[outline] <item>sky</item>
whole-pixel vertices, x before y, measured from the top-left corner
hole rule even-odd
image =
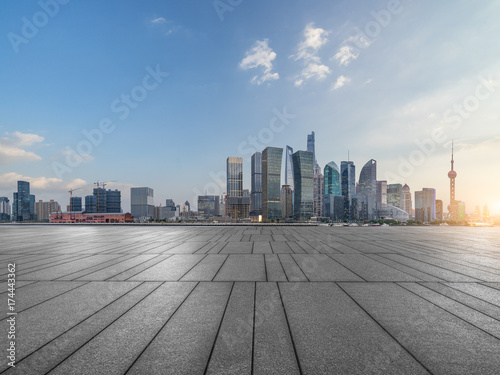
[[[492,214],[500,214],[500,178],[496,172],[500,163],[500,22],[500,0],[468,1],[395,0],[385,1],[292,0],[286,1],[237,0],[131,1],[78,1],[58,0],[26,1],[4,0],[0,8],[0,196],[12,197],[18,180],[28,180],[37,200],[56,199],[65,210],[72,187],[76,196],[89,195],[96,181],[108,182],[106,188],[121,189],[123,211],[130,211],[130,186],[153,187],[156,206],[170,198],[178,204],[188,200],[195,209],[197,194],[222,194],[225,190],[225,165],[227,156],[243,157],[245,188],[250,188],[250,155],[268,146],[306,150],[307,133],[316,133],[316,159],[322,167],[331,161],[353,160],[358,174],[369,159],[377,159],[378,179],[410,185],[412,192],[428,187],[437,189],[437,198],[449,204],[449,178],[452,138],[455,145],[456,197],[465,202],[468,212],[487,203]]]

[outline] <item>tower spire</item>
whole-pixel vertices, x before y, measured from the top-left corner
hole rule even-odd
[[[452,140],[452,152],[451,167],[452,172],[454,169],[454,140]]]

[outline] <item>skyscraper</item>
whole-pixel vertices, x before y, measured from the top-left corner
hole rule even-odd
[[[389,184],[387,187],[387,204],[403,209],[403,186],[400,184]]]
[[[376,210],[380,210],[384,209],[387,204],[387,192],[388,188],[387,181],[376,181]]]
[[[314,193],[313,184],[313,176],[314,172],[313,159],[313,153],[306,151],[298,151],[293,154],[294,176],[294,184],[295,188],[294,195],[294,218],[297,220],[309,220],[313,214]]]
[[[252,155],[251,160],[251,199],[250,216],[257,216],[262,215],[262,154],[259,152],[257,152]]]
[[[274,147],[266,147],[262,153],[262,203],[263,221],[279,220],[282,219],[281,200],[281,169],[283,149]]]
[[[83,198],[74,196],[75,197],[70,197],[70,201],[69,210],[67,211],[74,212],[78,212],[83,211],[82,206],[82,199]]]
[[[315,148],[315,134],[313,130],[307,137],[307,151],[313,153],[313,174],[317,174],[321,173],[321,169],[318,164],[316,159]]]
[[[415,191],[415,216],[416,220],[426,222],[431,222],[436,219],[436,190],[432,188],[425,188],[421,191]]]
[[[408,213],[410,219],[413,217],[412,200],[410,187],[406,184],[405,184],[402,189],[402,207],[401,207],[404,211]]]
[[[121,205],[121,193],[119,190],[115,189],[116,190],[107,190],[106,195],[106,213],[120,213],[122,212]]]
[[[364,165],[361,171],[359,179],[359,190],[358,205],[361,201],[366,204],[367,211],[366,212],[367,216],[366,219],[374,219],[376,215],[375,210],[376,210],[377,196],[377,188],[376,169],[377,165],[375,160],[371,159]]]
[[[135,219],[144,218],[154,218],[154,189],[147,187],[135,187],[130,189],[131,199],[131,214]]]
[[[439,220],[443,220],[443,201],[441,200],[436,200],[436,219]]]
[[[351,201],[354,197],[356,193],[355,170],[355,166],[353,162],[349,161],[341,161],[341,193],[344,198],[344,212],[343,219],[353,219],[356,213],[351,209]]]
[[[243,184],[243,180],[242,157],[227,157],[227,193],[228,197],[242,197]]]
[[[336,201],[339,205],[340,200],[334,197],[341,197],[340,170],[335,162],[331,161],[331,162],[324,166],[324,187],[323,210],[323,216],[326,216],[333,220],[338,220],[337,215],[335,215],[336,210],[342,212],[343,210],[343,199],[342,202],[342,207],[336,207]]]
[[[10,202],[8,198],[6,197],[0,197],[0,221],[7,221],[11,219],[11,211]]]
[[[449,171],[448,176],[450,180],[450,204],[448,207],[450,220],[457,221],[458,219],[458,201],[456,201],[455,196],[455,180],[457,176],[457,174],[454,170],[454,163],[453,144],[453,140],[452,142],[452,149],[451,168],[450,173]]]
[[[313,216],[318,217],[323,217],[323,208],[324,186],[324,176],[320,173],[316,173],[313,177]]]
[[[90,213],[121,213],[121,193],[118,189],[112,190],[107,190],[101,187],[93,188],[93,195],[89,195],[85,197],[85,212]]]
[[[250,197],[243,197],[243,178],[242,157],[227,157],[227,200],[225,209],[229,216],[237,220],[249,218],[250,204]]]
[[[293,167],[293,148],[289,146],[286,146],[285,161],[285,185],[288,185],[293,192],[294,188]]]
[[[281,196],[282,214],[282,218],[285,220],[289,219],[293,219],[293,207],[292,202],[293,196],[292,191],[289,185],[283,185],[281,189]]]
[[[36,220],[36,216],[34,212],[34,206],[35,196],[30,194],[30,183],[25,181],[17,181],[17,187],[18,191],[14,193],[13,206],[13,220],[21,222],[23,221]]]

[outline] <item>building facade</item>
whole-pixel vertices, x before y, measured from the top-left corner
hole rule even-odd
[[[415,216],[416,220],[429,223],[436,219],[436,190],[432,188],[425,188],[421,191],[415,191]]]
[[[313,178],[314,176],[314,168],[313,153],[306,151],[298,151],[293,154],[294,176],[294,184],[295,188],[294,195],[294,216],[295,220],[309,220],[313,216],[314,194]]]
[[[410,187],[406,184],[405,184],[402,189],[402,209],[409,214],[410,220],[413,216],[413,210],[412,197]]]
[[[348,220],[352,220],[357,214],[357,208],[352,204],[352,200],[356,193],[355,170],[355,166],[353,162],[349,161],[341,161],[341,193],[344,198],[344,206],[343,219]]]
[[[30,193],[30,183],[25,181],[17,181],[17,191],[13,195],[12,220],[19,222],[37,220],[34,210],[35,196]]]
[[[85,197],[85,213],[121,213],[121,192],[118,190],[107,190],[103,188],[99,187],[93,189],[93,195],[89,195]]]
[[[443,201],[441,200],[436,200],[436,219],[439,220],[443,220],[444,218],[443,205]]]
[[[377,200],[377,165],[375,160],[371,159],[364,165],[360,173],[359,181],[358,204],[362,203],[366,204],[366,215],[365,219],[371,220],[376,218]]]
[[[289,185],[283,185],[281,189],[281,196],[282,216],[283,220],[289,220],[293,219],[293,206],[292,202],[293,198],[292,190]]]
[[[209,219],[207,218],[219,216],[220,204],[218,195],[207,195],[203,196],[198,196],[198,216],[202,218]]]
[[[313,216],[318,217],[323,217],[323,208],[324,186],[324,176],[320,173],[316,173],[313,177]]]
[[[11,213],[10,200],[6,197],[0,197],[0,221],[10,221],[11,219]]]
[[[262,154],[259,152],[257,152],[252,155],[251,160],[251,199],[250,216],[255,217],[262,215]]]
[[[134,221],[134,219],[130,213],[97,213],[69,212],[60,212],[58,213],[52,213],[50,216],[50,222],[53,223],[129,223]]]
[[[283,150],[282,148],[272,147],[266,147],[262,153],[262,216],[264,221],[282,220],[281,197],[281,169]]]
[[[58,203],[53,200],[48,201],[50,202],[45,202],[41,200],[37,201],[34,206],[36,216],[39,221],[49,222],[51,213],[54,213],[61,212],[61,207]]]
[[[154,189],[147,187],[134,187],[130,189],[131,199],[131,214],[135,219],[144,218],[154,218]]]
[[[403,209],[403,188],[402,184],[397,183],[399,184],[388,184],[387,189],[387,204],[390,205]]]

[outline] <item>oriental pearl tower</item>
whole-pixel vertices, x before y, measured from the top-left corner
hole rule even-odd
[[[453,151],[454,147],[453,144],[453,140],[452,143],[452,153],[451,166],[451,170],[448,174],[448,176],[450,180],[450,204],[448,207],[449,214],[450,216],[450,220],[452,220],[456,221],[458,218],[458,203],[455,198],[455,180],[457,176],[456,170],[455,172],[454,169],[454,162]]]

